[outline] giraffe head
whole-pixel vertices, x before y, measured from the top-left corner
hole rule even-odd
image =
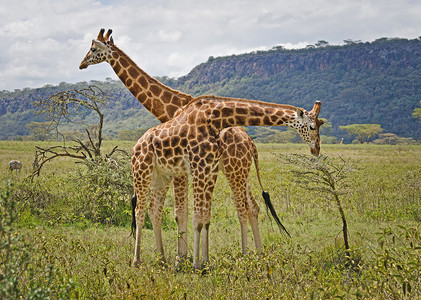
[[[319,155],[320,149],[320,141],[319,128],[324,122],[318,118],[321,106],[321,101],[316,101],[312,110],[310,111],[306,111],[300,108],[297,108],[297,116],[296,123],[292,126],[297,129],[302,139],[310,145],[310,150],[313,155]]]
[[[85,57],[82,61],[79,67],[80,69],[84,69],[91,65],[100,63],[106,60],[111,53],[111,47],[114,43],[112,37],[110,37],[112,31],[110,28],[104,37],[105,29],[101,29],[96,40],[92,40],[92,44],[90,49]]]

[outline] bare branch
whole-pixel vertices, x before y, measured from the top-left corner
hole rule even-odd
[[[38,110],[38,114],[42,114],[51,124],[49,129],[55,130],[57,136],[61,136],[64,142],[64,146],[57,146],[45,148],[37,147],[37,150],[34,162],[34,175],[39,175],[41,169],[45,163],[59,157],[68,157],[80,160],[88,158],[101,158],[102,133],[104,117],[100,109],[107,103],[107,95],[99,87],[91,86],[87,88],[79,89],[74,89],[57,93],[52,95],[46,99],[40,100],[35,102],[35,106]],[[95,112],[98,116],[98,123],[93,126],[90,126],[93,130],[86,129],[87,139],[90,141],[86,144],[79,139],[72,140],[78,145],[70,147],[66,146],[64,136],[60,131],[60,126],[67,123],[75,123],[77,117],[83,118],[85,114]]]

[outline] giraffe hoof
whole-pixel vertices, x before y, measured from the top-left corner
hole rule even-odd
[[[190,261],[184,256],[177,256],[175,262],[175,270],[178,272],[185,272],[190,269],[190,264],[189,266]]]
[[[201,276],[205,276],[210,274],[210,267],[207,265],[202,265],[204,264],[200,265],[201,266],[197,268],[193,267],[193,269],[194,273],[195,273]]]
[[[194,272],[201,271],[203,268],[202,264],[198,263],[193,263],[193,270]]]
[[[139,267],[141,262],[139,261],[141,260],[135,259],[134,258],[132,265],[134,267]]]
[[[210,274],[211,268],[208,262],[204,262],[201,264],[193,264],[193,269],[194,273],[196,273],[202,276]]]

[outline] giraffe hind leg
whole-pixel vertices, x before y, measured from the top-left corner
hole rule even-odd
[[[247,190],[246,188],[247,194],[247,199],[249,203],[249,220],[251,227],[255,244],[256,251],[260,253],[261,253],[262,249],[262,245],[259,228],[258,220],[258,216],[260,208],[259,207],[253,195],[252,194],[250,187],[249,180],[247,180]]]

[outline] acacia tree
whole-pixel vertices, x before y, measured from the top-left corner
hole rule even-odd
[[[299,167],[299,168],[292,171],[298,176],[294,176],[295,181],[304,188],[320,192],[328,195],[335,201],[342,221],[342,228],[344,244],[346,252],[345,255],[351,261],[348,228],[346,217],[341,202],[340,196],[348,192],[348,186],[347,177],[355,169],[349,160],[345,160],[341,158],[337,159],[336,160],[324,155],[320,155],[319,157],[295,154],[296,155],[280,156],[289,162]]]
[[[380,124],[350,124],[352,125],[343,126],[339,126],[340,129],[343,130],[347,131],[350,135],[355,137],[362,144],[365,142],[369,142],[370,138],[371,138],[376,135],[383,131]]]
[[[417,108],[415,108],[413,114],[412,114],[414,118],[417,118],[421,123],[421,107],[419,107]],[[420,101],[420,106],[421,106],[421,99]]]
[[[109,159],[116,151],[123,152],[116,147],[108,154],[102,157],[101,148],[103,139],[102,132],[103,128],[104,116],[101,110],[107,103],[107,95],[98,86],[88,86],[90,87],[79,89],[73,89],[56,93],[45,99],[35,102],[34,105],[38,114],[43,116],[46,121],[44,124],[48,124],[48,131],[55,133],[55,137],[61,137],[63,141],[63,145],[47,147],[36,147],[33,176],[39,175],[41,170],[45,163],[59,157],[68,157],[79,160],[89,166],[92,166],[91,161]],[[72,144],[68,145],[65,137],[61,132],[62,126],[76,123],[81,123],[85,125],[86,141],[76,138],[72,139]],[[87,124],[83,122],[84,116],[93,113],[97,115],[97,124]]]
[[[38,141],[44,141],[49,139],[50,131],[50,126],[51,126],[50,122],[37,122],[33,121],[24,126],[31,131],[32,135],[33,138]]]

